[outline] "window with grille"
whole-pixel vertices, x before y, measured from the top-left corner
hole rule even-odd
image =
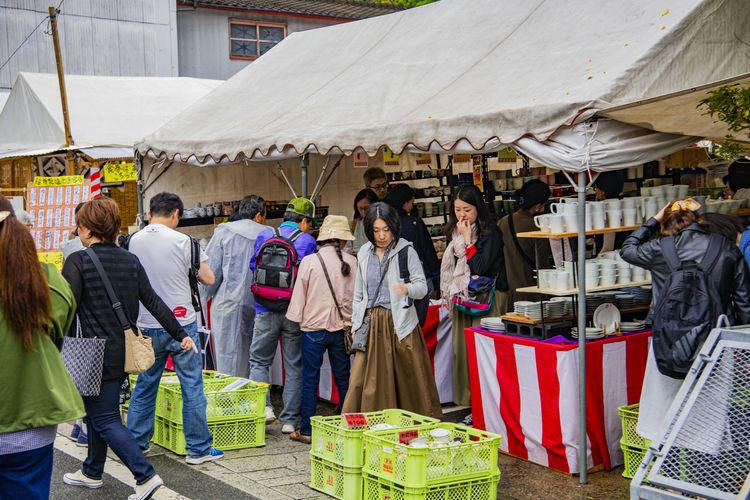
[[[230,19],[230,57],[240,59],[255,59],[264,54],[278,43],[283,40],[286,35],[287,29],[286,24],[272,23],[261,23],[250,20]]]

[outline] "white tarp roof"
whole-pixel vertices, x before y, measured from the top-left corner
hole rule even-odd
[[[750,31],[750,13],[745,0],[629,0],[625,2],[593,0],[444,0],[425,6],[375,18],[296,33],[136,146],[141,153],[193,161],[274,157],[280,150],[291,156],[306,151],[349,153],[360,147],[372,156],[385,144],[397,153],[412,145],[420,149],[451,149],[458,141],[480,150],[488,141],[509,144],[526,135],[545,141],[560,127],[591,116],[595,111],[677,91],[750,71],[750,62],[740,38]]]
[[[1,112],[9,96],[9,92],[0,92],[0,112]]]
[[[77,147],[101,146],[132,147],[135,142],[158,128],[170,119],[218,86],[222,81],[191,78],[151,77],[118,77],[66,75],[65,79],[72,135]],[[48,152],[63,149],[65,138],[57,74],[19,73],[5,106],[0,113],[0,157],[19,156],[41,151]]]

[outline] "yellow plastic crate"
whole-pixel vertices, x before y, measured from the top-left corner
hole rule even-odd
[[[362,500],[362,487],[363,489],[361,468],[347,468],[311,455],[311,478],[310,487],[314,489],[341,500]]]
[[[630,446],[621,441],[621,446],[624,456],[624,470],[622,476],[629,479],[633,478],[645,455],[647,448],[642,448]]]
[[[210,422],[208,426],[213,436],[213,447],[223,451],[228,450],[262,446],[265,446],[265,417],[241,420],[236,419]],[[157,416],[155,420],[154,434],[152,439],[154,443],[180,455],[186,455],[186,443],[182,424],[175,423]]]
[[[498,472],[486,477],[452,483],[445,485],[426,488],[410,488],[364,473],[362,477],[363,481],[364,496],[365,500],[496,500],[500,473]]]
[[[421,448],[412,447],[401,443],[401,433],[412,428],[365,432],[365,460],[362,471],[384,480],[410,488],[429,488],[433,486],[489,476],[499,473],[497,464],[499,447],[501,439],[499,435],[452,423],[438,423],[413,428],[417,437],[431,439],[430,431],[439,428],[449,430],[451,442],[444,445]]]
[[[639,411],[639,404],[634,404],[620,407],[619,406],[618,410],[622,423],[622,436],[621,443],[633,448],[646,449],[650,446],[650,441],[637,434],[637,426]]]
[[[378,424],[388,424],[399,428],[438,423],[437,419],[398,409],[388,409],[381,411],[364,413],[367,425],[359,427],[348,427],[344,417],[340,415],[328,417],[311,417],[312,432],[311,455],[318,457],[344,467],[362,467],[364,460],[364,439],[363,434],[372,426]]]

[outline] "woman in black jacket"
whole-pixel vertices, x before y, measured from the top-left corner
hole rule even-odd
[[[415,197],[414,190],[406,184],[398,184],[391,187],[384,201],[396,209],[401,223],[401,232],[400,237],[412,242],[422,264],[428,284],[428,294],[439,287],[440,264],[430,234],[421,218],[411,216]]]
[[[446,234],[449,241],[444,254],[441,267],[441,289],[443,301],[452,315],[453,353],[453,381],[454,403],[466,406],[470,405],[470,394],[467,353],[464,337],[464,328],[478,326],[481,318],[467,315],[453,308],[453,298],[458,294],[465,294],[471,276],[476,275],[496,279],[495,292],[492,307],[488,316],[500,316],[507,311],[508,289],[503,250],[503,241],[501,233],[490,217],[488,208],[477,186],[467,184],[459,187],[452,200],[450,221],[446,227]]]
[[[651,270],[653,294],[652,306],[647,321],[650,325],[654,314],[653,306],[659,303],[665,284],[671,273],[664,249],[666,237],[672,237],[678,261],[700,263],[708,252],[709,244],[713,239],[718,246],[718,253],[709,272],[719,296],[708,298],[719,303],[719,309],[728,316],[733,324],[746,324],[750,322],[750,277],[743,257],[735,243],[724,237],[710,234],[703,218],[697,211],[700,205],[691,198],[668,204],[657,215],[646,222],[624,241],[621,256],[626,262]],[[663,374],[658,369],[652,344],[649,352],[645,376],[641,395],[639,417],[637,428],[638,434],[650,440],[657,439],[663,419],[683,381]],[[650,239],[660,230],[662,238]]]

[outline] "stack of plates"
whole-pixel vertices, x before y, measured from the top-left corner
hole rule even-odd
[[[598,328],[587,327],[585,335],[586,335],[586,339],[597,339],[604,338],[605,335],[602,329]],[[578,338],[578,329],[575,327],[573,327],[571,333],[573,338]]]
[[[623,322],[620,326],[622,333],[638,332],[639,331],[644,330],[645,326],[645,321],[634,320],[634,321]]]
[[[560,317],[565,315],[566,311],[566,306],[567,302],[561,301],[552,301],[544,303],[545,311],[544,310],[545,317]]]
[[[629,309],[634,307],[635,303],[635,295],[628,293],[619,293],[615,295],[615,303],[618,308],[623,309]]]
[[[562,304],[563,310],[563,315],[567,315],[572,314],[572,299],[568,297],[552,297],[549,302],[552,304],[558,304],[556,303]]]
[[[480,326],[485,329],[490,331],[497,332],[504,332],[505,330],[503,322],[501,318],[497,317],[483,317],[480,321]]]
[[[615,294],[608,292],[601,292],[603,293],[589,294],[586,297],[586,310],[587,314],[592,314],[601,304],[613,302],[615,298]]]
[[[526,313],[525,316],[531,319],[535,319],[540,320],[542,319],[543,310],[541,302],[530,302],[529,305],[526,305],[525,310]]]
[[[650,286],[645,287],[634,287],[623,289],[623,292],[634,295],[634,305],[648,305],[651,303],[652,295],[652,290]]]

